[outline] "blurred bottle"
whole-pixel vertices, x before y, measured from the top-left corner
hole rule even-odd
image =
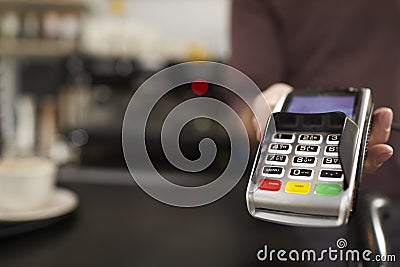
[[[78,38],[80,27],[79,16],[73,13],[69,13],[59,18],[59,37],[63,39],[69,40],[73,40]]]
[[[14,38],[18,37],[19,34],[21,29],[21,24],[20,19],[17,13],[13,11],[8,11],[10,12],[5,13],[2,17],[0,25],[1,27],[1,36],[4,38]]]
[[[40,22],[39,18],[37,14],[32,12],[30,12],[26,14],[23,21],[22,32],[23,37],[30,38],[38,38],[40,34]]]
[[[58,14],[53,11],[49,11],[43,15],[42,22],[42,37],[45,38],[51,39],[55,39],[59,37],[59,28],[60,18]]]
[[[15,108],[16,118],[14,148],[17,155],[24,156],[29,156],[34,154],[35,143],[36,135],[36,105],[35,101],[33,97],[29,95],[19,95],[16,99]]]

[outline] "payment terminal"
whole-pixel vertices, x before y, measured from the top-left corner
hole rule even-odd
[[[373,107],[371,100],[371,94],[369,89],[343,88],[337,89],[312,90],[296,89],[281,99],[268,120],[262,140],[259,146],[250,178],[246,194],[247,206],[250,214],[256,218],[277,223],[300,226],[325,227],[339,226],[347,223],[353,209],[359,184],[361,179],[363,164],[365,158]]]

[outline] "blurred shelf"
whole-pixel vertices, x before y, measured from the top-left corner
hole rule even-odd
[[[81,10],[83,11],[88,9],[87,1],[81,0],[0,0],[0,10],[4,8],[24,9],[27,8],[49,8],[68,9]]]
[[[62,40],[40,39],[7,39],[3,38],[5,39],[0,39],[0,56],[21,57],[64,57],[76,52],[77,50],[77,41],[73,40]]]

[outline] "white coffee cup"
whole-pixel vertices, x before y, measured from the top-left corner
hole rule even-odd
[[[15,212],[22,211],[29,211],[39,208],[47,203],[51,197],[54,191],[57,168],[54,162],[45,158],[33,157],[26,157],[22,158],[16,157],[11,158],[4,158],[0,159],[0,211],[4,212],[11,211]]]

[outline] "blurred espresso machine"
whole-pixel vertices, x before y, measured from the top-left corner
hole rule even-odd
[[[43,154],[48,154],[61,164],[77,164],[81,166],[124,167],[121,139],[122,123],[125,111],[132,96],[142,83],[157,71],[147,70],[135,61],[117,58],[103,58],[86,56],[77,54],[65,58],[33,60],[26,61],[19,65],[17,70],[18,90],[15,109],[16,124],[17,139],[24,140],[31,140],[30,145]],[[166,115],[181,102],[190,98],[197,97],[190,88],[190,83],[174,89],[163,97],[156,105],[148,121],[146,136],[150,157],[162,167],[170,167],[162,151],[160,140],[161,127]],[[196,119],[184,127],[180,139],[182,151],[189,158],[195,159],[199,156],[198,145],[199,141],[206,137],[212,137],[220,148],[214,168],[223,167],[229,158],[229,139],[222,127],[212,121],[204,119]],[[229,95],[224,89],[211,85],[206,96],[220,99],[226,102]]]

